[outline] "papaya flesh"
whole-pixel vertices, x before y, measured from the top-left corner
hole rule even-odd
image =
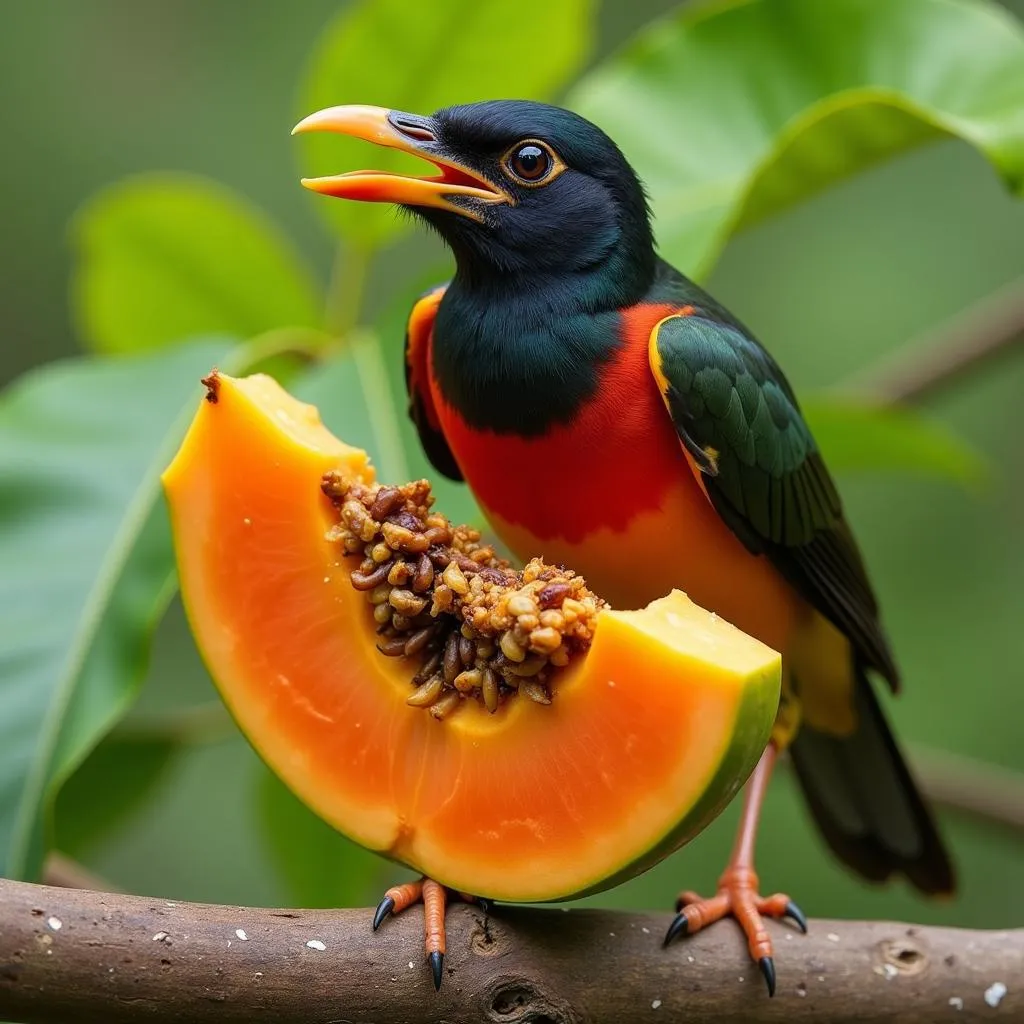
[[[170,511],[183,600],[198,647],[231,714],[264,760],[313,811],[348,837],[462,892],[513,902],[551,901],[602,890],[644,870],[697,835],[733,797],[749,775],[768,740],[780,693],[780,655],[674,591],[639,611],[596,607],[592,640],[550,675],[550,704],[513,695],[491,711],[483,700],[466,699],[443,722],[408,703],[416,668],[406,658],[383,656],[373,606],[350,579],[360,556],[347,557],[338,542],[338,509],[321,487],[325,477],[372,487],[375,475],[365,452],[341,443],[322,424],[316,409],[293,398],[269,377],[259,374],[241,379],[214,374],[181,447],[162,477]]]

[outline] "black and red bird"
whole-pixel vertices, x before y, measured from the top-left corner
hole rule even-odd
[[[784,373],[742,322],[657,255],[645,194],[637,176],[613,141],[594,125],[565,109],[524,101],[498,101],[446,108],[428,117],[364,106],[333,107],[307,117],[295,130],[338,132],[425,158],[439,173],[421,178],[365,170],[303,181],[312,190],[337,197],[400,204],[435,227],[455,255],[455,276],[417,301],[409,320],[406,354],[411,413],[428,456],[439,473],[468,483],[497,534],[523,558],[539,552],[582,571],[596,591],[621,607],[638,607],[675,587],[784,654],[783,696],[771,742],[749,782],[739,836],[715,897],[683,892],[665,942],[732,914],[745,931],[751,953],[774,991],[773,949],[761,915],[804,918],[787,896],[761,897],[752,853],[760,807],[778,752],[788,750],[811,812],[835,855],[865,878],[878,881],[900,874],[925,893],[950,892],[955,878],[942,842],[883,715],[870,676],[896,690],[900,679],[872,587],[831,477]],[[397,909],[420,893],[415,887],[397,892],[384,909]]]

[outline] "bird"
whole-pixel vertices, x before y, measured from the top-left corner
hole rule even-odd
[[[423,177],[363,170],[301,180],[319,195],[401,206],[438,233],[454,257],[454,276],[418,298],[408,319],[404,360],[410,412],[426,455],[439,474],[467,483],[494,532],[520,558],[537,553],[574,567],[614,606],[638,607],[674,588],[782,653],[783,689],[770,740],[747,783],[736,841],[713,896],[682,891],[663,945],[729,916],[737,921],[772,996],[776,986],[775,952],[763,918],[790,918],[806,932],[806,917],[789,895],[762,896],[753,854],[762,804],[778,756],[788,754],[807,805],[827,845],[845,866],[874,883],[901,875],[924,894],[952,894],[956,873],[932,815],[894,738],[876,692],[877,679],[895,693],[901,680],[869,576],[833,480],[783,370],[745,324],[657,253],[650,201],[638,176],[614,141],[596,125],[567,109],[527,100],[495,100],[447,107],[427,116],[367,105],[330,106],[301,120],[294,132],[331,131],[420,157],[437,170]],[[388,890],[373,925],[421,898],[437,920],[438,886],[428,881]]]

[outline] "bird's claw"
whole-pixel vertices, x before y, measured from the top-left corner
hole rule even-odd
[[[808,933],[808,922],[804,913],[796,903],[791,900],[787,903],[783,913],[783,917],[793,920],[804,935]]]
[[[428,958],[431,970],[434,987],[436,992],[440,988],[443,976],[443,964],[444,954],[436,950],[430,953]]]
[[[670,924],[663,941],[663,948],[667,947],[677,936],[688,934],[688,923],[685,914],[678,911]]]
[[[806,934],[808,921],[802,911],[787,895],[779,894],[763,898],[757,891],[758,883],[756,874],[748,868],[733,867],[727,870],[721,877],[716,895],[705,899],[692,892],[683,892],[676,903],[677,913],[666,932],[663,945],[668,946],[676,937],[693,934],[728,915],[734,917],[746,935],[751,958],[756,962],[767,985],[769,996],[773,996],[776,989],[776,972],[773,957],[772,941],[764,925],[762,917],[789,918]]]
[[[490,901],[467,894],[451,892],[429,878],[423,878],[416,881],[392,887],[385,894],[374,911],[371,928],[376,931],[389,916],[396,915],[418,902],[423,902],[425,922],[425,949],[435,990],[439,990],[443,977],[443,968],[445,948],[445,910],[447,901],[452,897],[479,904],[485,914],[489,913],[492,905]]]
[[[391,914],[395,907],[395,901],[391,896],[385,895],[376,908],[372,922],[372,930],[376,932],[387,916]]]

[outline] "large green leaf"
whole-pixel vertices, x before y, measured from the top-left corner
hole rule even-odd
[[[474,0],[439,0],[415,5],[402,0],[356,0],[325,31],[311,61],[300,92],[299,118],[323,107],[345,103],[364,103],[428,114],[446,105],[504,97],[549,99],[579,69],[590,50],[594,0],[526,0],[511,6]],[[309,175],[330,174],[371,164],[382,170],[410,169],[423,174],[425,164],[408,157],[335,136],[308,135],[300,137],[304,172]],[[404,223],[393,209],[316,198],[316,207],[358,247],[373,248],[400,231]]]
[[[960,137],[980,149],[1014,191],[1024,189],[1024,30],[1004,9],[983,0],[741,0],[688,5],[678,14],[647,29],[620,54],[587,76],[572,92],[568,104],[601,125],[618,142],[649,188],[663,254],[686,272],[705,275],[731,232],[890,155],[938,136]]]
[[[164,503],[159,500],[159,475],[175,448],[201,394],[198,378],[229,351],[227,341],[208,340],[141,357],[68,360],[32,373],[0,397],[0,663],[0,875],[32,877],[38,872],[44,847],[42,820],[53,791],[132,701],[144,671],[150,632],[173,589],[173,554]]]
[[[54,846],[60,851],[76,858],[89,853],[97,842],[150,800],[166,778],[183,746],[170,736],[154,737],[118,735],[116,730],[98,745],[64,784],[58,793],[54,810]]]
[[[982,456],[964,441],[939,423],[912,409],[880,405],[862,400],[820,397],[803,403],[803,411],[828,465],[834,472],[894,470],[948,479],[967,484],[976,484],[985,474],[986,466]]]
[[[79,213],[72,228],[76,259],[71,292],[80,334],[90,346],[101,351],[126,352],[157,348],[205,333],[226,333],[249,338],[279,327],[315,328],[322,319],[315,284],[289,243],[261,212],[225,186],[201,178],[176,174],[147,174],[123,180],[98,194]]]

